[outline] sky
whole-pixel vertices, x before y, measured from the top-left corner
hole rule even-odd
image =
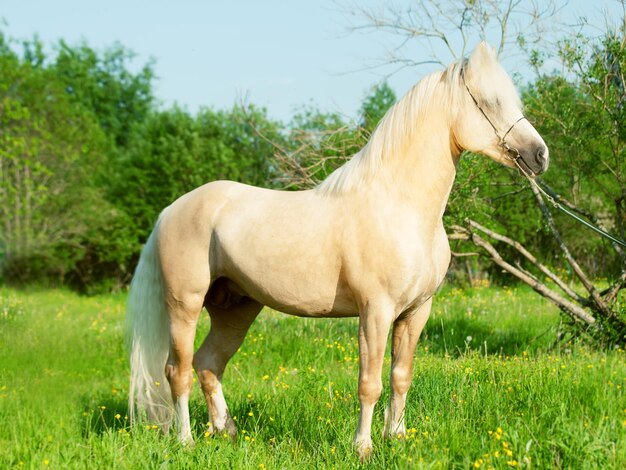
[[[391,68],[371,68],[372,61],[383,57],[390,40],[379,34],[348,32],[349,26],[359,20],[349,13],[348,0],[206,0],[202,1],[128,0],[0,0],[0,27],[5,35],[18,40],[31,38],[36,34],[49,47],[61,39],[74,46],[84,39],[89,46],[101,51],[117,42],[136,53],[135,66],[139,66],[154,58],[156,76],[155,93],[164,108],[175,103],[193,113],[203,106],[224,110],[241,101],[266,107],[270,116],[287,122],[294,112],[308,104],[352,118],[356,117],[360,104],[373,85],[384,79]],[[602,11],[608,10],[618,18],[621,11],[616,0],[572,0],[560,14],[573,23],[581,15],[601,23]],[[423,67],[402,70],[387,79],[399,97],[429,71]],[[525,63],[519,60],[506,64],[524,75]],[[380,8],[385,2],[381,0],[361,0],[359,4]]]

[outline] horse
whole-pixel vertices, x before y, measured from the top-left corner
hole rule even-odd
[[[222,389],[222,378],[227,364],[243,342],[247,331],[264,306],[292,315],[325,318],[358,316],[359,373],[358,378],[359,419],[353,443],[362,461],[372,454],[371,428],[374,408],[381,395],[383,358],[390,329],[392,338],[390,396],[385,412],[384,437],[405,435],[405,404],[412,377],[412,365],[416,344],[430,314],[432,298],[445,276],[452,255],[442,220],[459,159],[465,151],[481,154],[533,177],[547,170],[549,155],[546,143],[524,115],[518,92],[490,46],[481,42],[469,56],[423,78],[387,112],[364,147],[313,189],[298,191],[269,190],[229,181],[210,182],[180,197],[162,211],[143,249],[130,288],[127,319],[131,368],[129,410],[133,423],[139,412],[168,430],[174,417],[180,442],[193,445],[188,406],[194,368],[207,403],[211,433],[237,435]],[[210,317],[210,332],[194,354],[195,327],[204,306]]]

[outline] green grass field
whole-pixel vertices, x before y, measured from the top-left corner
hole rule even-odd
[[[351,446],[358,416],[356,319],[326,320],[301,319],[266,311],[259,318],[224,375],[224,391],[239,428],[238,441],[206,437],[207,413],[196,384],[191,406],[192,424],[197,444],[195,448],[184,448],[148,425],[128,428],[126,399],[128,369],[123,337],[124,295],[83,297],[64,290],[22,291],[0,287],[0,468],[323,468],[356,468],[361,466]],[[560,317],[552,307],[530,291],[520,289],[476,288],[463,291],[447,289],[437,295],[434,310],[416,354],[413,385],[408,398],[406,439],[389,441],[381,439],[384,404],[388,397],[388,385],[377,408],[373,431],[375,452],[367,468],[626,468],[626,355],[623,350],[597,352],[579,345],[567,351],[552,348]],[[196,341],[200,342],[210,323],[204,318]]]

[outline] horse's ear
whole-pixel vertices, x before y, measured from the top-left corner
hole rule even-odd
[[[496,54],[495,50],[488,44],[484,40],[476,46],[469,59],[468,64],[469,69],[475,68],[479,70],[487,65],[497,61]]]

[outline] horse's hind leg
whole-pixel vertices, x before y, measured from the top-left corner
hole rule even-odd
[[[223,373],[228,362],[241,345],[249,328],[262,308],[261,304],[247,297],[241,297],[236,304],[223,307],[207,304],[211,320],[210,331],[194,357],[193,364],[200,382],[207,404],[210,423],[210,432],[214,434],[226,433],[231,437],[235,437],[236,433],[235,423],[229,413],[223,393],[221,382]]]
[[[192,365],[195,333],[197,322],[203,303],[203,296],[190,295],[182,299],[175,300],[170,299],[168,308],[170,316],[170,350],[165,369],[165,373],[170,385],[172,397],[175,409],[178,428],[178,435],[181,442],[188,444],[193,444],[190,422],[189,411],[189,399],[193,381]]]
[[[416,344],[430,314],[432,299],[429,299],[417,309],[397,319],[394,323],[393,330],[390,401],[385,411],[385,420],[384,433],[385,437],[401,436],[406,433],[405,420],[404,422],[405,412],[406,396],[412,380],[412,366]]]

